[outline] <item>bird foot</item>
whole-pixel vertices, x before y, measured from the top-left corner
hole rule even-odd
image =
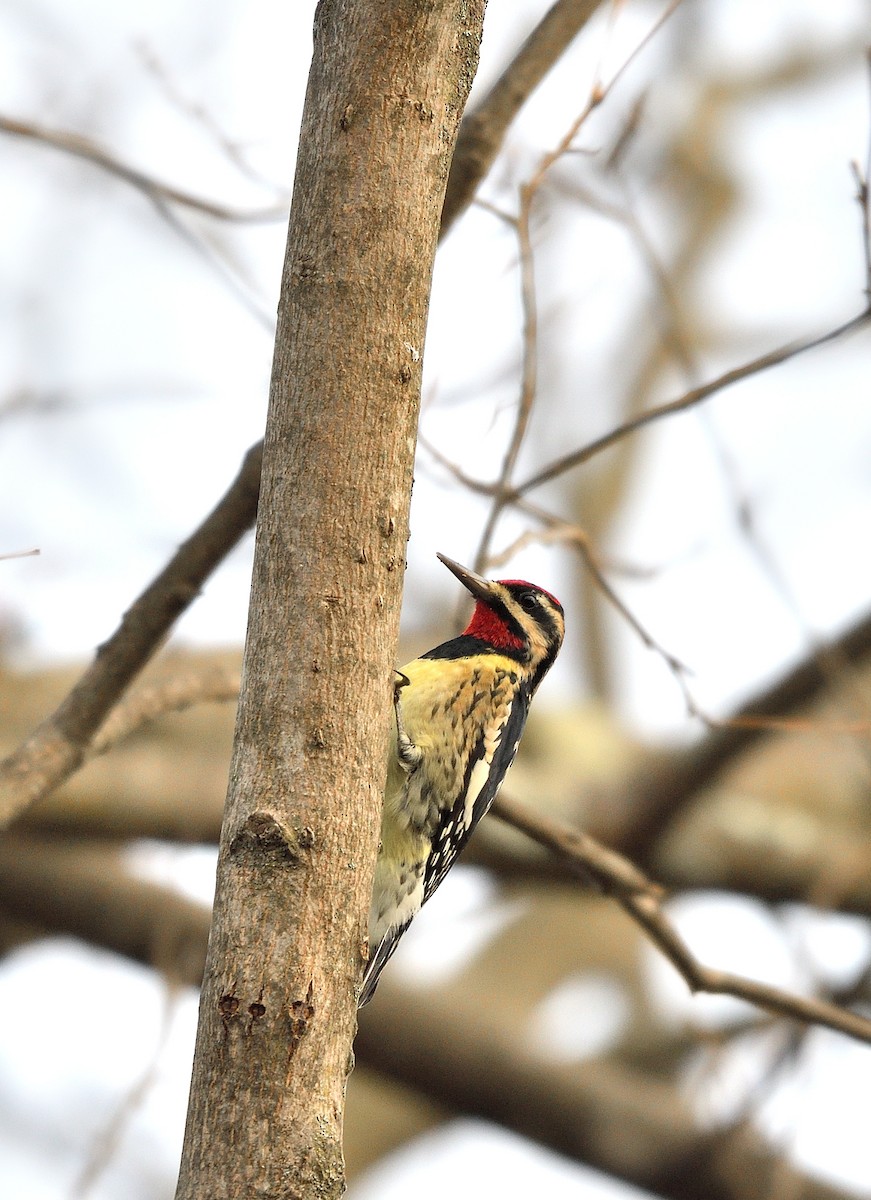
[[[420,763],[422,753],[406,733],[403,723],[400,698],[402,689],[410,685],[410,681],[407,676],[397,670],[395,674],[394,685],[394,707],[397,735],[397,753],[399,762],[403,769],[408,773],[412,772]]]

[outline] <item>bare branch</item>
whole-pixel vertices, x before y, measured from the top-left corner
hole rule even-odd
[[[355,1050],[360,1061],[454,1109],[495,1122],[551,1148],[669,1200],[732,1200],[741,1195],[773,1196],[775,1179],[793,1200],[847,1200],[847,1194],[791,1168],[751,1125],[738,1129],[704,1130],[674,1086],[653,1075],[601,1058],[557,1066],[538,1059],[529,1043],[525,1013],[518,1012],[509,1029],[481,1022],[481,999],[457,989],[416,991],[386,979],[375,1002],[362,1012]]]
[[[678,758],[671,758],[658,771],[649,771],[630,791],[630,799],[624,817],[608,828],[607,841],[637,861],[648,864],[660,834],[693,795],[713,780],[726,765],[772,729],[784,716],[814,701],[830,681],[830,675],[821,665],[821,655],[819,649],[751,698],[728,719],[716,726],[693,747]],[[871,655],[871,614],[867,614],[834,640],[828,651],[845,664],[852,665],[868,660]]]
[[[724,373],[706,384],[691,389],[675,400],[659,405],[616,427],[606,434],[575,451],[556,460],[518,486],[509,498],[514,499],[586,462],[627,436],[657,421],[696,406],[728,387],[863,328],[871,318],[871,308],[867,308],[851,319],[817,337],[785,345]],[[490,493],[494,490],[494,485],[479,485],[478,490]]]
[[[556,0],[481,103],[467,114],[462,124],[448,181],[442,216],[442,236],[471,201],[477,187],[489,170],[501,146],[508,128],[524,103],[560,57],[599,5],[599,0]]]
[[[218,703],[238,700],[240,685],[240,671],[217,667],[213,667],[204,671],[186,673],[139,689],[117,704],[91,743],[85,758],[107,753],[120,742],[161,716],[182,711],[195,705],[206,702]]]
[[[51,130],[38,124],[19,120],[0,114],[0,131],[27,139],[86,161],[139,190],[151,201],[160,206],[168,204],[180,206],[219,220],[238,223],[263,223],[287,219],[287,203],[260,209],[241,209],[203,198],[161,181],[119,159],[84,136],[68,131]]]
[[[555,148],[543,156],[531,178],[520,187],[519,210],[515,225],[519,242],[521,290],[524,317],[523,338],[523,365],[521,393],[512,434],[504,456],[498,479],[491,492],[493,499],[475,557],[475,569],[482,572],[487,568],[491,541],[502,512],[516,493],[509,485],[528,427],[536,392],[537,362],[537,320],[535,300],[534,265],[531,235],[531,218],[534,203],[549,171],[571,148],[583,125],[682,1],[673,0],[622,63],[606,86],[596,79],[593,83],[587,104]]]
[[[538,335],[534,267],[530,228],[531,206],[535,191],[525,185],[520,192],[520,212],[515,226],[519,243],[522,305],[524,317],[522,338],[523,348],[523,361],[521,391],[512,434],[504,455],[494,497],[479,543],[474,562],[476,571],[483,572],[488,568],[491,541],[510,490],[509,485],[528,427],[536,395]]]
[[[598,834],[642,864],[651,865],[662,832],[686,806],[730,762],[771,730],[805,728],[815,732],[854,730],[859,727],[787,715],[813,701],[832,680],[815,652],[723,721],[709,720],[709,733],[694,746],[648,764],[635,780],[627,783],[623,804],[609,806],[606,823],[597,825]],[[80,811],[67,805],[34,812],[33,828],[61,829],[93,835],[148,836],[203,840],[216,838],[220,820],[219,806],[203,811],[199,799],[186,801],[183,825],[179,816],[168,816],[167,801],[146,799],[143,806],[127,806],[116,814],[109,803],[102,809],[89,804]],[[675,883],[726,887],[776,900],[806,898],[806,882],[816,874],[813,861],[798,867],[786,861],[766,881],[760,880],[757,860],[750,851],[743,856],[737,852],[723,863],[722,875],[701,874],[690,879],[673,877],[666,867],[668,879]],[[871,616],[866,616],[828,647],[825,654],[852,668],[864,662],[871,653]],[[867,912],[869,900],[864,877],[857,877],[836,904],[845,911]],[[212,673],[195,672],[170,688],[194,699]],[[585,532],[565,524],[548,530],[574,545]],[[117,727],[135,722],[139,701],[135,693]],[[233,671],[217,672],[215,688],[222,689],[221,676],[225,678],[228,699]],[[162,708],[161,684],[151,703]],[[500,867],[516,874],[519,866],[512,861]],[[859,844],[847,857],[852,861],[863,853]]]
[[[749,1130],[712,1136],[703,1132],[673,1089],[659,1080],[611,1062],[588,1061],[577,1067],[556,1068],[531,1058],[521,1037],[502,1038],[496,1030],[473,1021],[461,1004],[400,987],[388,977],[381,986],[377,1000],[364,1011],[355,1050],[358,1061],[466,1112],[485,1116],[557,1150],[677,1200],[732,1200],[731,1170],[758,1177],[771,1169],[776,1156]],[[63,930],[170,973],[177,984],[199,985],[209,925],[209,909],[167,889],[127,874],[115,851],[102,845],[43,842],[14,836],[0,840],[0,907],[41,917],[49,928]],[[847,1200],[841,1193],[796,1174],[794,1195],[805,1200]],[[630,890],[644,879],[630,866],[626,875],[615,861],[614,868]],[[611,1136],[615,1124],[632,1140],[633,1154],[618,1153],[623,1140]]]
[[[587,835],[561,823],[537,814],[502,795],[491,809],[495,815],[548,849],[574,868],[593,877],[602,890],[611,895],[645,932],[679,972],[693,993],[725,994],[744,1000],[768,1012],[804,1023],[824,1026],[871,1044],[871,1020],[824,1001],[801,997],[737,975],[704,966],[698,961],[663,910],[661,889],[641,873],[632,863],[602,846]]]
[[[757,899],[768,904],[792,903],[815,905],[826,910],[869,917],[871,911],[871,845],[859,834],[852,838],[847,830],[829,834],[811,853],[792,857],[788,852],[773,855],[769,843],[750,839],[745,843],[726,835],[718,842],[715,834],[707,830],[701,835],[705,858],[681,853],[681,844],[656,853],[656,880],[669,892],[697,889],[717,890]],[[465,861],[486,868],[513,886],[524,882],[563,883],[573,874],[565,862],[543,852],[539,854],[524,842],[507,844],[502,837],[491,837],[486,823],[465,852]],[[846,871],[838,870],[836,880],[831,881],[833,861],[849,864]],[[837,1003],[847,1003],[840,996]]]
[[[155,946],[161,946],[157,965],[170,966],[187,981],[195,982],[184,963],[189,960],[202,969],[200,953],[194,954],[191,939],[208,929],[207,915],[197,916],[199,908],[182,901],[182,925],[161,934],[171,893],[129,878],[113,850],[102,843],[56,841],[7,836],[0,844],[0,904],[11,915],[39,920],[50,928],[70,931],[134,957],[154,962]],[[497,817],[548,850],[574,873],[579,873],[615,899],[677,969],[692,991],[734,996],[775,1015],[807,1024],[824,1026],[861,1041],[871,1042],[871,1020],[826,1001],[803,997],[731,973],[704,966],[695,957],[663,910],[663,889],[627,859],[577,829],[541,815],[502,794],[492,809]]]
[[[558,144],[541,159],[535,172],[527,185],[533,194],[539,189],[549,171],[563,157],[573,149],[576,137],[595,109],[599,107],[680,5],[683,0],[672,0],[621,63],[608,82],[604,83],[598,79],[594,81],[588,101]]]
[[[634,418],[617,426],[599,438],[558,459],[514,488],[503,488],[501,494],[505,503],[516,504],[526,493],[587,462],[626,437],[655,422],[697,406],[728,387],[864,328],[871,319],[871,306],[847,321],[821,335],[780,347],[726,372],[707,383],[689,390],[676,399],[654,407]],[[465,473],[445,456],[431,443],[420,437],[421,444],[466,487],[477,494],[493,496],[500,492],[499,484],[479,480]]]
[[[202,976],[210,922],[208,907],[180,895],[177,891],[134,877],[118,847],[103,840],[35,838],[14,833],[0,837],[0,908],[4,913],[52,931],[68,933],[155,967],[176,983],[199,986]]]
[[[213,270],[227,290],[270,335],[274,337],[275,323],[274,313],[260,299],[227,257],[218,252],[211,242],[182,219],[172,204],[155,195],[153,199],[154,207],[167,224],[194,253],[204,261],[209,268]]]
[[[225,157],[244,177],[280,195],[282,189],[274,180],[266,178],[262,173],[254,169],[243,152],[244,143],[232,139],[200,98],[196,99],[186,94],[170,67],[146,37],[138,37],[133,47],[144,67],[157,82],[172,106],[203,129]],[[289,205],[289,196],[285,209]]]
[[[477,109],[465,119],[451,170],[442,221],[443,234],[469,202],[476,188],[498,153],[507,129],[521,107],[599,5],[599,0],[557,0]],[[193,194],[162,181],[122,161],[90,139],[69,131],[55,130],[0,114],[0,131],[34,141],[83,160],[142,191],[150,201],[178,205],[219,220],[238,223],[262,223],[286,219],[288,204],[283,203],[258,209],[237,208]]]
[[[117,631],[98,650],[94,662],[58,707],[17,750],[0,763],[0,827],[5,825],[31,803],[69,776],[83,761],[91,739],[129,683],[154,652],[174,622],[196,597],[203,583],[253,523],[258,501],[262,444],[258,443],[247,454],[237,477],[216,507],[127,611]]]
[[[569,523],[526,500],[520,500],[517,507],[534,516],[547,526],[552,535],[557,536],[578,551],[597,586],[607,600],[638,636],[646,648],[655,652],[661,657],[687,696],[686,679],[689,668],[658,642],[623,601],[609,583],[598,552],[586,531],[576,525]]]

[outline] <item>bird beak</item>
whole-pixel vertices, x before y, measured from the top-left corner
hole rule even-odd
[[[440,553],[436,553],[439,559],[458,579],[463,585],[476,599],[491,603],[495,590],[495,584]]]

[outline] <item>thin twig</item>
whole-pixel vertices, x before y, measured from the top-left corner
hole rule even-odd
[[[25,138],[86,161],[141,191],[154,203],[161,202],[180,206],[222,221],[237,223],[265,223],[286,219],[288,206],[284,203],[258,209],[243,209],[230,206],[198,196],[161,181],[119,159],[88,138],[70,131],[52,130],[32,122],[23,121],[0,114],[0,131]]]
[[[517,508],[540,521],[547,527],[542,531],[527,530],[498,555],[489,559],[491,566],[503,566],[521,549],[530,544],[563,544],[578,551],[604,596],[640,639],[645,647],[660,656],[680,687],[689,716],[698,720],[712,732],[723,731],[749,734],[782,732],[856,736],[871,733],[871,722],[868,718],[820,719],[781,715],[768,711],[743,711],[731,717],[719,718],[707,712],[696,700],[689,685],[690,668],[654,638],[612,587],[598,551],[585,530],[526,500],[518,500]],[[836,678],[830,660],[835,659],[842,671],[850,667],[849,661],[843,659],[837,646],[815,645],[811,660],[818,668],[820,675],[831,682]]]
[[[217,274],[221,281],[249,313],[274,338],[275,333],[275,316],[257,296],[226,257],[221,254],[208,240],[182,220],[172,204],[156,194],[151,199],[158,213],[172,230]]]
[[[483,100],[464,117],[454,153],[443,206],[441,232],[443,236],[472,200],[478,185],[485,177],[501,148],[508,128],[527,99],[562,55],[599,5],[599,0],[556,0],[530,35]]]
[[[610,585],[599,557],[586,531],[520,496],[515,496],[513,503],[518,509],[541,521],[546,527],[545,532],[525,531],[507,548],[489,560],[491,566],[503,566],[519,550],[530,544],[566,544],[579,551],[605,596],[640,638],[644,646],[660,656],[678,684],[689,716],[696,718],[713,733],[723,734],[725,744],[743,744],[743,739],[767,732],[804,732],[857,735],[869,732],[869,721],[861,719],[819,722],[796,717],[785,717],[772,710],[766,693],[734,717],[717,718],[706,712],[695,699],[688,685],[689,668],[650,634]],[[463,485],[474,491],[479,490],[482,485],[464,472],[421,434],[419,443]],[[833,653],[831,648],[816,646],[813,659],[802,663],[797,670],[804,676],[820,664],[826,656]],[[692,793],[679,790],[678,806]],[[771,695],[780,695],[775,688]],[[720,745],[716,738],[711,745]],[[660,799],[654,807],[659,810]],[[645,822],[645,836],[649,833]]]
[[[855,161],[850,163],[857,189],[856,198],[859,206],[864,255],[865,277],[865,292],[866,298],[871,306],[871,197],[869,197],[869,176],[871,176],[871,128],[869,133],[864,170]],[[866,56],[869,84],[871,84],[871,49],[869,49]]]
[[[826,1027],[871,1044],[871,1020],[823,1000],[802,997],[739,975],[707,967],[700,963],[665,913],[662,902],[662,890],[629,861],[572,827],[542,816],[502,794],[491,811],[503,821],[554,853],[569,865],[594,879],[646,933],[682,976],[691,992],[729,995],[746,1001],[768,1012],[804,1023]]]
[[[825,333],[806,340],[787,344],[728,371],[705,384],[689,390],[674,400],[656,406],[634,418],[613,428],[609,432],[555,461],[504,495],[506,503],[516,504],[525,494],[562,474],[589,461],[624,438],[653,423],[696,406],[731,386],[865,327],[871,319],[871,305],[857,315]],[[498,492],[498,484],[477,479],[464,472],[424,438],[418,440],[458,481],[476,494],[492,496]]]
[[[579,533],[586,536],[578,527],[563,523],[558,523],[541,530],[527,529],[513,540],[503,549],[497,553],[491,553],[488,558],[490,569],[495,572],[509,563],[523,550],[532,545],[548,546],[563,545],[573,547],[577,545]]]
[[[510,498],[515,499],[574,468],[583,464],[629,435],[657,421],[696,406],[728,387],[838,339],[865,326],[871,318],[871,306],[850,319],[825,333],[807,340],[787,344],[728,371],[704,385],[691,389],[675,400],[659,405],[616,427],[603,436],[556,460],[518,486]],[[480,485],[476,490],[492,493],[493,485]]]
[[[523,365],[521,393],[511,437],[504,456],[498,479],[491,492],[493,499],[475,557],[475,569],[480,572],[487,568],[491,541],[501,514],[512,498],[511,478],[528,428],[536,393],[537,357],[537,322],[534,281],[534,264],[531,236],[531,220],[534,202],[550,170],[571,149],[579,132],[592,113],[599,107],[623,75],[680,4],[682,0],[673,0],[619,67],[607,84],[602,84],[597,76],[592,85],[588,102],[555,148],[543,155],[531,177],[519,190],[519,209],[516,225],[519,246],[522,302],[524,317],[522,340],[523,348]]]
[[[169,102],[180,112],[193,120],[205,131],[235,168],[246,178],[260,187],[267,188],[278,194],[283,190],[277,183],[255,170],[245,157],[241,148],[243,144],[232,139],[205,106],[203,102],[188,97],[173,75],[168,65],[146,38],[138,38],[133,47],[146,69],[156,80],[163,90]]]
[[[563,540],[571,544],[580,554],[602,593],[619,614],[630,626],[646,647],[659,655],[684,689],[686,677],[689,673],[689,668],[658,642],[622,600],[608,581],[600,557],[589,536],[581,527],[567,522],[524,499],[517,504],[520,509],[545,523],[552,531],[561,533]]]
[[[531,207],[535,192],[525,185],[520,191],[520,210],[516,225],[519,246],[523,321],[522,341],[523,357],[521,392],[511,437],[505,452],[496,487],[496,492],[486,520],[474,561],[476,571],[483,572],[488,566],[491,540],[510,491],[510,482],[528,427],[536,395],[537,373],[538,329],[535,287],[534,264],[530,228]]]
[[[751,697],[730,717],[720,722],[711,720],[708,735],[678,758],[670,758],[661,770],[649,771],[639,780],[623,818],[609,828],[608,841],[637,861],[648,862],[663,830],[685,806],[689,798],[708,785],[727,764],[784,721],[784,716],[814,701],[831,678],[820,664],[821,653],[818,646],[810,656],[802,660],[762,691]],[[853,665],[867,661],[871,652],[871,615],[866,614],[833,642],[833,649],[843,663]],[[821,728],[814,722],[813,732]]]
[[[554,165],[573,149],[576,137],[593,112],[600,106],[681,4],[682,0],[672,0],[622,62],[607,83],[595,82],[586,105],[572,123],[564,136],[554,148],[542,157],[536,170],[527,185],[533,194],[539,189],[545,177]]]
[[[698,364],[681,326],[678,298],[667,272],[660,261],[630,201],[627,188],[623,185],[624,209],[611,209],[610,215],[625,227],[635,242],[658,291],[662,303],[657,306],[657,314],[664,313],[663,332],[685,376],[686,387],[698,384]],[[736,516],[736,524],[778,597],[794,616],[811,644],[817,640],[802,618],[800,610],[772,553],[760,535],[755,523],[751,500],[743,493],[735,466],[721,444],[709,415],[702,410],[702,419],[718,460]],[[825,722],[797,717],[775,717],[750,714],[734,719],[717,719],[705,712],[692,696],[685,677],[681,675],[679,681],[689,715],[701,721],[710,729],[733,727],[764,729],[770,732],[812,732],[818,734],[866,734],[871,727],[868,719],[829,720]],[[867,276],[866,296],[871,300],[871,235],[869,231],[869,199],[867,178],[871,163],[871,144],[870,140],[864,176],[856,162],[851,164],[857,185],[857,200],[860,207]],[[828,673],[833,684],[846,665],[830,661],[834,655],[819,644],[816,650],[821,670]]]
[[[689,716],[698,720],[710,731],[733,731],[737,733],[804,733],[827,736],[857,736],[871,733],[871,718],[821,719],[782,715],[768,711],[742,711],[732,717],[718,718],[707,712],[696,700],[689,685],[690,668],[655,639],[611,586],[598,551],[586,531],[523,499],[516,507],[546,524],[543,532],[526,531],[498,556],[490,560],[492,565],[504,565],[520,549],[529,544],[564,544],[578,551],[605,597],[640,639],[645,647],[658,655],[675,678],[681,690]],[[815,645],[810,662],[816,663],[821,677],[833,682],[835,676],[830,659],[837,659],[841,670],[849,669],[850,661],[842,661],[837,646]]]
[[[116,1155],[133,1119],[140,1111],[158,1079],[160,1062],[168,1043],[181,992],[180,986],[168,978],[165,993],[158,1037],[149,1061],[139,1078],[126,1091],[104,1127],[93,1140],[87,1159],[73,1185],[72,1196],[77,1200],[83,1200],[90,1195]]]
[[[237,298],[270,333],[274,333],[274,318],[251,294],[237,274],[209,245],[180,219],[176,211],[179,207],[226,222],[245,223],[264,223],[286,218],[287,204],[261,209],[239,209],[200,197],[165,183],[125,163],[84,136],[66,131],[50,130],[34,123],[20,121],[0,114],[0,131],[23,137],[88,162],[137,189],[153,204],[158,213],[177,234],[215,269]]]

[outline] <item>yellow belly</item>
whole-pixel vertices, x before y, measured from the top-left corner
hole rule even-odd
[[[405,731],[421,753],[420,764],[409,776],[397,757],[395,727],[392,736],[382,818],[381,851],[376,869],[369,933],[372,944],[377,945],[391,927],[406,925],[424,901],[424,876],[433,838],[445,814],[462,800],[467,822],[471,814],[471,805],[484,782],[517,690],[517,664],[502,655],[489,655],[471,665],[469,660],[417,659],[401,669],[410,682],[399,694]],[[483,757],[469,779],[469,761],[483,740]]]

